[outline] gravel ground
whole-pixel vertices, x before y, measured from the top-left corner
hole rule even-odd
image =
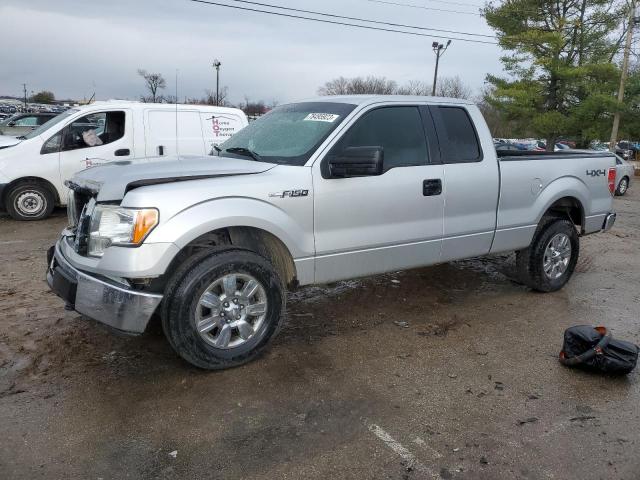
[[[637,479],[640,471],[640,383],[637,371],[625,378],[610,378],[565,369],[556,362],[564,328],[578,324],[606,324],[617,337],[640,343],[640,187],[615,202],[620,221],[611,232],[584,238],[576,276],[562,292],[540,295],[508,280],[513,258],[505,256],[477,259],[407,272],[299,290],[289,296],[289,323],[267,354],[252,364],[225,372],[207,373],[188,366],[171,351],[156,324],[141,338],[120,337],[64,308],[44,283],[45,253],[65,224],[64,211],[44,223],[18,223],[0,216],[0,475],[1,479],[61,478],[320,479],[334,478],[375,479],[468,478],[505,479]]]

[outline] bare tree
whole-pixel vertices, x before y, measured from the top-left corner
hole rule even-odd
[[[138,75],[142,77],[145,81],[145,85],[150,94],[149,96],[141,96],[142,101],[153,103],[161,103],[163,99],[162,100],[162,95],[158,96],[158,91],[166,88],[166,82],[162,74],[158,73],[150,73],[143,69],[138,69]]]
[[[329,81],[322,87],[318,91],[319,95],[342,95],[365,94],[370,94],[389,95],[394,93],[397,89],[396,81],[388,80],[384,77],[379,77],[369,76],[367,77],[357,77],[349,79],[342,77]]]
[[[391,95],[395,94],[404,95],[429,96],[432,92],[432,88],[430,84],[422,81],[411,81],[399,88],[395,81],[380,77],[369,76],[350,78],[340,77],[328,82],[317,91],[321,95],[377,94],[380,95]],[[440,80],[437,90],[437,96],[467,99],[470,99],[473,95],[473,89],[457,77],[445,77]]]
[[[218,92],[218,106],[230,106],[228,99],[228,87],[222,85]],[[206,104],[211,105],[216,105],[216,92],[212,90],[208,89],[205,91],[206,95]]]
[[[398,89],[397,94],[402,95],[406,95],[427,96],[431,95],[432,89],[431,85],[427,84],[426,82],[418,81],[413,80]]]
[[[437,96],[465,99],[471,99],[473,95],[473,89],[462,81],[459,76],[454,77],[445,77],[439,80],[436,92]]]
[[[318,94],[323,96],[336,95],[345,95],[349,93],[348,89],[350,81],[344,77],[340,77],[327,82],[326,82],[324,86],[318,89]]]
[[[248,96],[245,96],[245,100],[244,103],[240,104],[239,108],[243,110],[246,115],[251,118],[258,117],[266,113],[268,109],[266,106],[264,101],[251,101]]]

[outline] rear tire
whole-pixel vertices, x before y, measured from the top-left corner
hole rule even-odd
[[[616,190],[615,195],[618,196],[624,196],[628,190],[629,183],[629,179],[625,176],[620,182]]]
[[[162,312],[162,325],[166,336],[173,349],[186,361],[199,368],[214,370],[225,369],[245,364],[260,355],[284,325],[285,296],[282,281],[269,261],[254,252],[238,249],[228,249],[220,251],[209,251],[197,254],[189,259],[174,273],[165,290]]]
[[[574,224],[566,219],[550,217],[541,223],[530,246],[526,249],[517,252],[516,261],[519,276],[522,283],[539,292],[551,292],[559,290],[564,287],[573,274],[579,257],[579,238]]]
[[[19,221],[33,221],[42,220],[50,216],[55,206],[55,195],[47,186],[41,183],[32,181],[21,183],[11,188],[6,197],[6,207],[7,211],[12,218]]]

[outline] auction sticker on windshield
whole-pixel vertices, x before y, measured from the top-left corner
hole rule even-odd
[[[308,121],[316,121],[332,123],[341,116],[336,114],[320,113],[311,113],[303,120]]]

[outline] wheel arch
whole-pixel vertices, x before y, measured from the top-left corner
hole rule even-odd
[[[574,196],[565,196],[555,200],[547,207],[542,216],[539,223],[546,217],[555,217],[568,218],[574,225],[580,229],[581,233],[584,233],[585,221],[585,211],[582,202]]]
[[[55,200],[56,205],[60,205],[60,196],[58,191],[56,187],[49,181],[41,177],[33,176],[27,176],[18,178],[8,183],[4,188],[2,192],[2,196],[0,199],[0,204],[6,206],[6,202],[10,191],[17,186],[21,184],[30,183],[38,183],[43,185],[49,189],[53,195]]]
[[[269,260],[276,270],[286,287],[295,288],[298,284],[296,267],[293,256],[284,242],[274,234],[266,230],[252,226],[234,226],[219,228],[205,233],[192,240],[181,248],[170,264],[165,274],[165,278],[169,278],[186,259],[204,250],[222,250],[232,247],[239,247],[256,253]]]

